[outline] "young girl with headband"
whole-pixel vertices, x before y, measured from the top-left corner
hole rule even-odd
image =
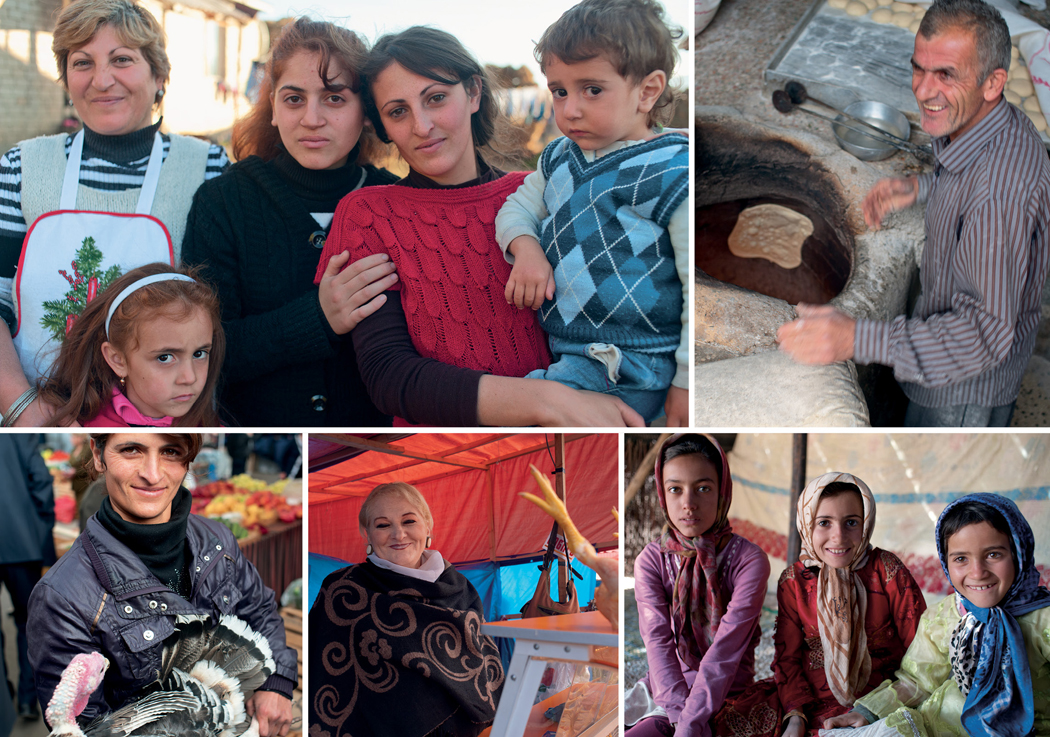
[[[71,328],[46,383],[39,389],[42,400],[58,408],[50,420],[54,426],[77,422],[85,426],[218,426],[220,422],[214,406],[215,389],[224,354],[225,340],[221,325],[218,299],[212,288],[198,280],[194,272],[159,263],[139,267],[116,279],[87,306]]]

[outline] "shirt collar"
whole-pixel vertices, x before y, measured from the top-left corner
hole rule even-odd
[[[1010,104],[1002,97],[998,104],[982,119],[963,135],[950,142],[946,136],[934,140],[933,145],[938,164],[954,173],[958,173],[969,167],[983,152],[986,147],[1008,124],[1010,117]]]
[[[173,417],[152,418],[145,415],[139,411],[121,391],[118,387],[113,386],[112,407],[114,413],[130,426],[170,427],[173,422]]]

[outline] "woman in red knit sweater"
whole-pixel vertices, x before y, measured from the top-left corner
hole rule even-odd
[[[496,139],[499,114],[490,81],[480,65],[453,36],[433,28],[416,27],[378,39],[363,73],[368,82],[365,106],[380,138],[396,145],[411,173],[393,185],[367,188],[345,198],[339,205],[316,275],[320,281],[331,258],[348,250],[351,263],[374,253],[387,253],[397,268],[399,282],[391,288],[385,304],[355,327],[353,338],[361,374],[377,407],[405,423],[458,426],[493,425],[609,426],[642,425],[640,416],[615,397],[571,389],[555,382],[517,378],[550,362],[546,341],[532,310],[520,310],[506,303],[504,291],[510,270],[494,237],[494,218],[507,196],[519,186],[526,173],[506,173],[488,164],[483,155]]]

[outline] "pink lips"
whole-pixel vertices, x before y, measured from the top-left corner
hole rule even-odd
[[[445,139],[440,138],[438,139],[430,139],[416,147],[416,151],[429,152],[434,150],[443,143]]]
[[[308,137],[299,139],[299,143],[306,148],[314,149],[323,147],[329,143],[329,139],[320,137]]]

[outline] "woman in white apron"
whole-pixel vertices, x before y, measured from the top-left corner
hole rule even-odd
[[[85,305],[115,277],[136,266],[156,261],[179,263],[186,217],[195,191],[204,180],[218,176],[230,164],[222,148],[196,139],[160,133],[152,114],[163,98],[170,71],[163,29],[151,14],[132,0],[81,0],[66,7],[56,23],[53,45],[61,80],[85,128],[74,136],[46,136],[24,141],[0,158],[0,369],[0,405],[5,425],[39,426],[46,419],[48,409],[35,400],[34,383],[49,370],[66,331]]]

